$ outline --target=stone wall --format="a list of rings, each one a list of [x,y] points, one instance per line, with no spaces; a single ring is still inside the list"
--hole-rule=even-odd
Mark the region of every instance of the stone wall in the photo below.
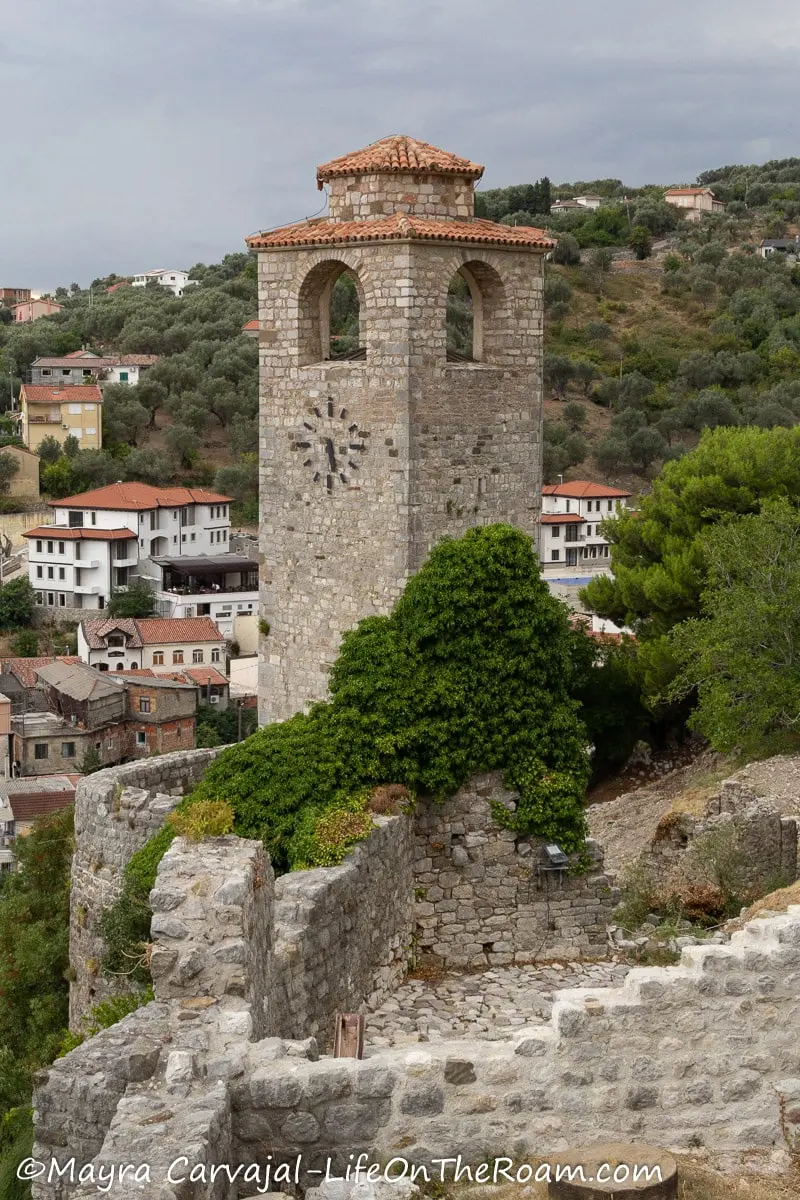
[[[445,967],[492,966],[558,958],[600,957],[605,953],[607,925],[620,895],[603,869],[601,849],[590,842],[591,869],[577,874],[549,870],[541,841],[517,837],[494,821],[492,803],[512,808],[516,796],[503,788],[499,772],[478,776],[443,804],[421,800],[412,818],[376,819],[377,828],[339,867],[286,874],[275,883],[276,965],[272,1031],[290,1037],[316,1035],[327,1045],[335,1012],[377,1007],[399,983],[413,953],[433,956]],[[76,797],[76,836],[71,903],[70,962],[75,977],[71,989],[71,1024],[75,1028],[93,1005],[120,989],[99,970],[104,950],[98,919],[118,896],[124,869],[134,853],[157,831],[183,794],[195,785],[218,750],[201,750],[157,758],[96,773],[80,782]]]
[[[678,967],[633,969],[620,989],[589,988],[558,993],[549,1022],[518,1029],[504,1042],[441,1041],[413,1049],[386,1050],[362,1060],[319,1058],[316,1043],[258,1038],[257,1006],[264,951],[245,936],[255,899],[245,893],[258,887],[260,847],[231,838],[214,840],[209,867],[204,856],[194,864],[201,878],[210,877],[185,943],[202,936],[202,912],[225,912],[233,940],[242,946],[240,988],[227,964],[217,982],[204,947],[199,995],[189,979],[183,999],[173,971],[156,980],[156,1000],[39,1073],[34,1100],[37,1160],[74,1156],[78,1165],[151,1164],[151,1183],[139,1193],[147,1200],[229,1197],[219,1182],[162,1186],[167,1164],[184,1157],[188,1164],[220,1162],[247,1167],[302,1155],[304,1169],[322,1167],[329,1155],[339,1170],[352,1154],[366,1152],[375,1163],[396,1155],[430,1167],[431,1159],[460,1154],[470,1163],[510,1155],[518,1161],[593,1141],[642,1141],[679,1151],[705,1146],[711,1152],[767,1151],[795,1144],[800,1115],[800,1053],[795,1030],[800,1011],[800,906],[783,915],[752,922],[727,945],[686,948]],[[158,887],[168,896],[179,872],[183,906],[195,850],[178,841],[159,872]],[[75,1184],[35,1182],[34,1200],[55,1200],[78,1193]],[[174,950],[175,929],[156,935],[156,953]],[[223,894],[227,878],[237,879],[232,893]],[[159,996],[166,977],[170,999]]]
[[[665,869],[680,872],[691,870],[700,846],[704,841],[708,847],[702,859],[713,857],[715,841],[718,855],[728,846],[735,850],[735,860],[729,869],[735,870],[742,891],[770,880],[778,887],[781,880],[790,883],[798,878],[798,819],[793,816],[783,816],[771,800],[761,798],[745,783],[733,779],[723,782],[719,792],[709,803],[703,816],[696,816],[686,812],[668,814],[660,823],[645,858],[662,876]],[[702,868],[702,862],[697,862],[694,869]]]
[[[279,878],[275,887],[274,1012],[270,1031],[292,1039],[315,1035],[323,1046],[331,1045],[335,1012],[377,1007],[398,986],[408,969],[412,946],[413,916],[412,840],[407,817],[376,817],[376,828],[367,840],[357,845],[340,866],[290,873]]]
[[[76,850],[72,862],[70,913],[70,964],[73,980],[70,990],[70,1024],[74,1028],[93,1006],[118,990],[113,981],[99,973],[104,947],[99,928],[100,913],[114,902],[120,890],[124,869],[132,856],[163,824],[167,815],[200,779],[209,763],[221,750],[205,749],[175,753],[100,771],[79,781],[76,793],[75,808]]]
[[[604,956],[607,944],[607,927],[620,896],[611,876],[604,874],[602,851],[595,842],[588,843],[591,862],[588,872],[574,874],[551,870],[540,840],[519,837],[497,824],[492,815],[492,804],[513,810],[516,795],[503,788],[498,772],[475,777],[444,804],[422,802],[415,815],[415,912],[419,950],[436,956],[448,967],[498,966],[547,959]]]

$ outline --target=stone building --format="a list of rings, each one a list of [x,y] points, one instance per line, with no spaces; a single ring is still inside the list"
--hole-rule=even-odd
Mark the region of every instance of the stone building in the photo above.
[[[473,188],[484,168],[410,137],[395,135],[318,168],[318,187],[328,189],[328,216],[252,236],[247,243],[259,256],[259,329],[261,386],[262,614],[269,629],[264,642],[261,685],[263,720],[282,720],[323,696],[342,633],[369,615],[386,613],[434,544],[445,535],[459,536],[472,526],[506,521],[536,536],[540,485],[542,312],[543,258],[553,244],[538,228],[502,226],[474,217]],[[335,282],[344,274],[353,282],[359,302],[359,348],[344,359],[331,352],[330,303]],[[454,360],[446,350],[446,300],[454,276],[468,288],[473,314],[472,355]]]

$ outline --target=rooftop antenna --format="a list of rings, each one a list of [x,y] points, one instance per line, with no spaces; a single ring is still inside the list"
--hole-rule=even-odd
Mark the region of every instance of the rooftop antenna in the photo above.
[[[558,477],[560,486],[561,485],[563,485],[564,479],[563,474],[559,474]]]

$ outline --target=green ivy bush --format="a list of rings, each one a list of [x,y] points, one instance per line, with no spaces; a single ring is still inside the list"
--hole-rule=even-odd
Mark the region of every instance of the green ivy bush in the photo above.
[[[180,809],[205,801],[226,801],[234,809],[236,834],[262,840],[278,873],[309,859],[311,842],[335,840],[336,822],[325,814],[344,812],[362,790],[390,782],[440,799],[457,790],[471,774],[483,770],[503,770],[506,784],[520,793],[516,812],[503,818],[518,832],[558,841],[568,852],[580,850],[586,837],[582,801],[589,772],[586,732],[573,696],[582,664],[566,608],[548,593],[530,537],[506,524],[469,530],[461,539],[443,539],[408,585],[389,616],[368,618],[345,637],[330,679],[330,699],[280,724],[268,726],[221,754]],[[120,900],[103,921],[109,948],[104,965],[111,970],[140,970],[141,948],[147,938],[146,905],[155,870],[174,833],[165,828],[131,860]],[[352,825],[337,816],[341,837]],[[133,934],[140,953],[122,936]]]

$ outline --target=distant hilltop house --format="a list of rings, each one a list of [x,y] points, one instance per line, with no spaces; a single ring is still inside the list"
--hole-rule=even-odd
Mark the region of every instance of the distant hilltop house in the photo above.
[[[664,201],[685,211],[686,220],[699,221],[705,213],[721,213],[725,211],[725,204],[715,198],[713,191],[707,187],[686,187],[669,189],[664,194]]]
[[[153,281],[170,290],[178,297],[182,296],[187,287],[196,285],[198,281],[190,279],[188,272],[178,269],[154,269],[133,277],[132,286],[137,287],[144,287],[149,282]]]
[[[95,355],[91,350],[79,350],[61,357],[42,357],[34,360],[30,369],[30,384],[47,386],[57,382],[60,386],[92,383],[105,384],[110,383],[137,384],[146,371],[158,361],[158,356],[150,354],[130,354],[106,356]]]
[[[565,567],[577,569],[579,574],[608,571],[610,559],[609,541],[601,533],[601,522],[615,517],[626,508],[630,492],[587,481],[574,481],[543,486],[539,538],[539,559],[545,577],[563,573]]]
[[[253,338],[257,338],[259,333],[259,322],[257,318],[255,318],[243,324],[242,333]]]
[[[603,197],[596,195],[585,195],[566,200],[561,200],[557,201],[551,205],[550,210],[551,214],[555,214],[598,209],[603,203]]]
[[[11,308],[17,305],[29,302],[32,298],[32,293],[30,288],[22,288],[0,287],[0,306]]]
[[[12,305],[15,323],[30,323],[42,317],[49,316],[61,311],[63,307],[60,303],[47,297],[34,298],[32,297],[22,302]]]
[[[51,437],[63,445],[70,436],[77,439],[81,449],[102,449],[102,427],[101,416],[102,392],[96,383],[65,387],[59,383],[36,385],[22,384],[19,399],[19,411],[11,414],[15,421],[24,445],[29,451],[36,452],[45,438]]]
[[[776,254],[787,259],[797,259],[800,254],[800,240],[796,239],[763,239],[760,244],[759,249],[759,255],[765,259],[769,258]]]

